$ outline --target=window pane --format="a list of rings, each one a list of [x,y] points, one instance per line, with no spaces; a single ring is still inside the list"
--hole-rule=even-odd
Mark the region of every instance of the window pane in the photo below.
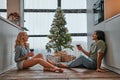
[[[36,48],[45,49],[45,47],[46,43],[50,40],[46,37],[30,37],[29,40],[30,44],[30,48]]]
[[[24,0],[24,5],[25,3],[24,8],[27,9],[56,9],[57,7],[57,0]]]
[[[39,34],[37,35],[44,34],[49,34],[49,29],[50,31],[51,26],[54,16],[55,13],[25,13],[25,22],[26,20],[25,24],[25,28],[26,26],[29,30],[29,34],[37,34],[35,35]],[[67,27],[69,31],[69,33],[87,33],[87,25],[86,14],[82,13],[81,15],[81,13],[75,14],[77,13],[73,14],[74,13],[70,14],[65,14],[65,18],[66,18],[67,25],[64,26]]]
[[[7,1],[6,3],[7,0],[0,0],[0,9],[6,9],[7,5]],[[0,10],[0,16],[4,17],[5,19],[6,17],[6,12],[1,12]]]
[[[86,9],[86,0],[61,0],[61,5],[62,9]]]
[[[1,16],[7,19],[7,13],[5,12],[1,12],[0,15]]]
[[[67,24],[66,26],[68,29],[70,34],[71,33],[87,33],[87,17],[85,16],[88,16],[84,13],[78,13],[72,14],[74,13],[70,14],[71,13],[65,15]]]
[[[49,34],[49,30],[50,30],[54,15],[54,13],[25,13],[25,18],[24,18],[26,22],[25,23],[25,28],[26,26],[29,30],[29,34],[35,35],[33,34],[38,35],[45,34]]]
[[[0,0],[0,9],[6,9],[7,5],[7,0]]]

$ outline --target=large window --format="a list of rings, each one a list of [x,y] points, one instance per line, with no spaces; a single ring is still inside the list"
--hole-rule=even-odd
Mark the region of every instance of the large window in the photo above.
[[[24,0],[25,6],[24,4],[25,9],[56,9],[57,7],[56,3],[57,5],[57,0]]]
[[[30,47],[38,48],[42,50],[45,49],[45,46],[48,41],[47,35],[51,34],[49,32],[49,31],[51,27],[52,22],[54,17],[56,8],[60,5],[63,10],[64,11],[67,24],[68,25],[64,25],[68,28],[70,34],[74,34],[72,36],[72,44],[80,43],[80,40],[82,43],[86,43],[84,44],[86,47],[87,43],[87,36],[83,36],[82,33],[87,34],[87,24],[86,7],[86,0],[24,0],[24,18],[25,22],[24,26],[29,29],[28,33],[30,37],[29,40],[29,41],[31,45]],[[74,2],[74,4],[76,5],[72,6]]]
[[[6,9],[7,7],[7,2],[6,1],[8,0],[0,0],[0,9]]]
[[[25,13],[25,18],[26,22],[25,23],[25,28],[26,26],[29,30],[28,34],[29,32],[29,35],[40,35],[49,34],[49,30],[51,26],[49,25],[51,25],[54,14],[55,13],[45,13],[41,12],[43,13]]]
[[[69,33],[87,33],[87,24],[86,20],[87,16],[86,18],[86,13],[68,13],[64,16],[66,16],[67,26],[66,24],[67,29],[68,27]]]
[[[26,26],[29,30],[29,35],[38,35],[49,34],[49,29],[50,31],[51,26],[54,16],[55,13],[25,13],[25,18],[26,22],[25,23],[25,28]],[[81,13],[72,14],[74,13],[69,14],[71,13],[68,14],[68,13],[65,15],[67,23],[65,26],[68,28],[70,34],[71,33],[87,33],[87,26],[86,28],[87,24],[86,19],[86,14],[84,13],[79,14]]]

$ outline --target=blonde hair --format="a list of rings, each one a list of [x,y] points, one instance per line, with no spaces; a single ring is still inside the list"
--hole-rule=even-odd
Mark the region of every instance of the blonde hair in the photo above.
[[[19,34],[18,34],[16,39],[15,42],[15,47],[19,45],[24,46],[26,48],[27,48],[26,41],[24,39],[24,35],[28,34],[25,32],[19,32]]]

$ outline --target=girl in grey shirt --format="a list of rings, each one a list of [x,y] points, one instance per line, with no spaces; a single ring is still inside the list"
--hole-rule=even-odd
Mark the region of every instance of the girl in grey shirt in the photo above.
[[[15,61],[17,64],[17,68],[20,69],[25,69],[33,66],[37,64],[39,64],[43,66],[44,67],[44,71],[60,72],[63,72],[63,69],[57,67],[52,64],[49,63],[44,60],[43,59],[41,54],[35,55],[35,57],[33,52],[29,52],[29,47],[27,42],[28,40],[28,36],[26,32],[20,32],[17,37],[15,44]],[[31,59],[28,57],[33,57]]]

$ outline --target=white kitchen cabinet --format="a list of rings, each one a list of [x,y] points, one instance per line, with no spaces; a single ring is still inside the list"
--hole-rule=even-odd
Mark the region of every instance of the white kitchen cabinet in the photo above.
[[[17,36],[17,35],[21,30],[22,32],[21,28],[20,28],[7,20],[1,17],[0,18],[0,73],[2,73],[10,69],[15,65],[14,58],[14,48],[15,40]]]
[[[120,14],[117,15],[111,18],[106,21],[105,22],[105,26],[106,40],[108,49],[105,59],[106,64],[113,68],[117,69],[119,70],[117,70],[119,74],[120,72]]]

